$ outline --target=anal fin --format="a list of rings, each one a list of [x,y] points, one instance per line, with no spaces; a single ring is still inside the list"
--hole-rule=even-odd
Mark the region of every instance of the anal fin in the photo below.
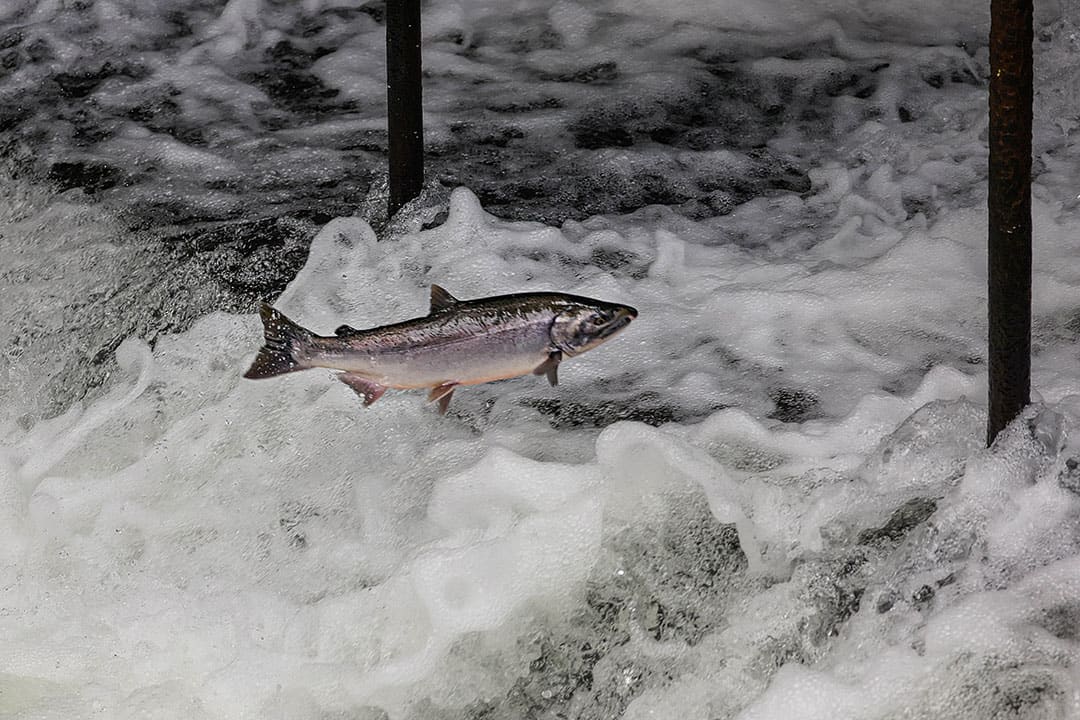
[[[381,397],[387,388],[358,374],[344,372],[337,375],[338,379],[344,383],[357,393],[363,400],[363,404],[365,407],[369,406]]]
[[[562,358],[562,352],[557,350],[550,353],[547,359],[532,371],[534,375],[546,375],[550,385],[555,386],[558,384],[557,370]]]
[[[440,415],[444,415],[447,411],[454,391],[459,384],[455,382],[448,382],[436,386],[432,388],[428,395],[428,401],[437,401]]]

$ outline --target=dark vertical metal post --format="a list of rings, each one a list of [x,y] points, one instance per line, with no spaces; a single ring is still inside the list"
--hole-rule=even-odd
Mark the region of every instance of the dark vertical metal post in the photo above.
[[[393,216],[405,203],[419,195],[423,185],[423,133],[421,59],[420,0],[386,0],[386,37],[389,151],[389,216]]]
[[[1029,403],[1030,387],[1031,283],[1031,183],[1032,79],[1032,0],[991,0],[989,119],[989,179],[988,183],[989,395],[988,444]]]

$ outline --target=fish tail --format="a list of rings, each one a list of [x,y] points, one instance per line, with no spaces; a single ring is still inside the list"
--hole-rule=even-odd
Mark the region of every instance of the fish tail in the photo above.
[[[244,377],[251,379],[267,378],[312,367],[305,362],[308,350],[313,334],[264,302],[260,306],[259,312],[264,326],[265,343]]]

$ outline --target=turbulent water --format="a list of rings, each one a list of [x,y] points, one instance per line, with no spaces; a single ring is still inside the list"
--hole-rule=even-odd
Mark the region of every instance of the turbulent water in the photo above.
[[[438,0],[425,6],[425,98],[431,189],[423,201],[388,226],[382,216],[384,4],[375,2],[10,0],[0,6],[0,529],[0,717],[29,718],[627,718],[1080,718],[1080,364],[1080,233],[1075,146],[1080,9],[1069,3],[1039,6],[1037,54],[1033,407],[985,450],[986,19],[983,3],[688,3]],[[562,366],[557,388],[535,376],[463,389],[444,418],[417,392],[390,392],[369,409],[323,370],[252,383],[240,378],[262,338],[252,301],[261,296],[315,331],[374,325],[423,314],[433,282],[464,298],[537,290],[573,292],[636,306],[641,316],[615,340]]]

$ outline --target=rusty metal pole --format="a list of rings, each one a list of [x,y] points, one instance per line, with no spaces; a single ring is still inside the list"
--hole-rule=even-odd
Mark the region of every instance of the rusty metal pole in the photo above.
[[[1031,282],[1032,255],[1031,242],[1031,148],[1033,83],[1032,74],[1032,0],[991,0],[989,116],[988,242],[989,342],[989,409],[987,443],[991,444],[999,432],[1030,402]]]
[[[420,0],[389,0],[386,4],[386,37],[389,157],[389,191],[388,214],[391,218],[405,203],[419,195],[423,185],[423,128],[422,105]]]

